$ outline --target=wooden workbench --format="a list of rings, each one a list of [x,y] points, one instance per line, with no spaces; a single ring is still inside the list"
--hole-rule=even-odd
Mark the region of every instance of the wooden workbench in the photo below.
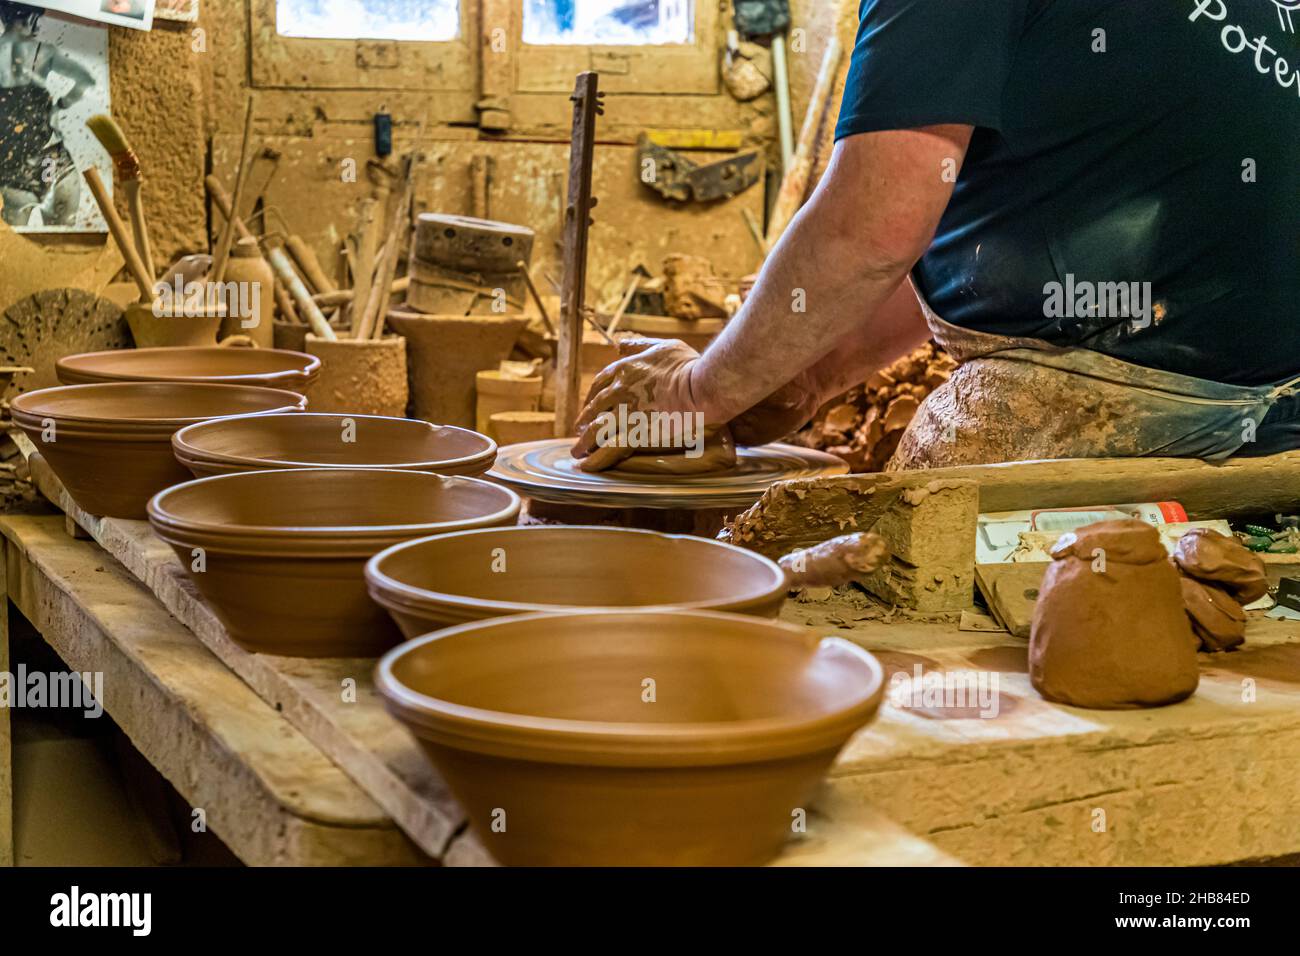
[[[140,751],[163,774],[239,858],[250,864],[327,865],[407,865],[424,863],[424,858],[381,808],[279,714],[202,646],[135,579],[92,542],[74,540],[66,534],[63,517],[2,516],[4,597],[25,615],[72,671],[103,673],[104,707]],[[0,755],[0,797],[9,795],[8,747]],[[0,856],[12,861],[12,841],[0,842]],[[0,642],[0,661],[7,651],[7,639]]]
[[[923,863],[1101,865],[1217,864],[1300,853],[1300,624],[1252,617],[1244,651],[1202,657],[1202,684],[1194,698],[1168,708],[1123,712],[1088,711],[1048,704],[1028,686],[1026,642],[1003,633],[961,632],[952,620],[925,622],[859,605],[789,603],[784,618],[853,640],[878,654],[889,672],[975,671],[998,680],[997,715],[987,718],[952,709],[885,706],[878,721],[855,737],[832,770],[809,835],[786,854],[784,864]],[[146,587],[194,636],[351,777],[428,855],[450,864],[485,862],[486,858],[436,774],[375,699],[370,679],[373,661],[306,661],[247,654],[234,645],[186,580],[172,553],[142,522],[91,518],[78,510],[38,459],[32,469],[38,486]],[[357,703],[342,703],[339,687],[346,678],[356,680]]]
[[[77,508],[39,456],[32,459],[33,479],[44,494],[67,512],[64,516],[0,518],[10,576],[33,584],[11,589],[10,597],[73,669],[106,670],[100,663],[122,653],[154,634],[173,652],[184,644],[186,660],[202,661],[203,679],[161,664],[167,659],[139,659],[133,668],[105,675],[107,709],[146,756],[196,807],[213,803],[212,789],[222,788],[223,810],[207,814],[213,829],[247,862],[410,863],[412,843],[424,852],[414,856],[451,865],[482,865],[491,863],[444,784],[405,729],[385,712],[372,686],[373,659],[309,660],[250,654],[236,646],[190,584],[173,553],[144,522],[91,517]],[[299,771],[282,796],[314,804],[332,795],[350,799],[348,828],[401,836],[396,847],[374,847],[371,857],[318,854],[299,859],[252,852],[264,828],[274,830],[295,808],[252,810],[253,790],[226,786],[231,764],[247,763],[239,773],[249,777],[290,773],[285,753],[265,753],[267,767],[258,763],[269,742],[292,741],[328,780],[323,793]],[[833,792],[811,809],[808,833],[794,838],[777,865],[952,865],[956,862],[857,799],[841,802]],[[229,694],[230,707],[262,715],[268,723],[237,737],[223,738],[223,763],[207,765],[187,752],[208,747],[203,738],[221,728],[211,726],[209,681]],[[158,684],[169,695],[146,710],[133,698]],[[106,598],[85,584],[106,574],[117,590]],[[78,652],[85,631],[94,632],[99,655]],[[0,753],[0,788],[8,777],[4,754]],[[172,725],[179,720],[189,727],[179,738]],[[47,613],[51,600],[60,607],[58,616]],[[76,542],[69,531],[93,538]]]
[[[855,641],[877,654],[889,673],[969,671],[997,675],[997,716],[985,720],[961,709],[884,707],[879,719],[853,739],[831,773],[830,792],[844,804],[867,803],[959,860],[972,865],[1214,865],[1300,853],[1300,622],[1272,621],[1252,612],[1245,649],[1229,654],[1201,655],[1201,683],[1193,698],[1170,707],[1129,711],[1084,710],[1047,703],[1031,688],[1027,672],[1027,642],[1002,633],[963,632],[951,625],[853,620],[854,608],[788,604],[784,617]]]

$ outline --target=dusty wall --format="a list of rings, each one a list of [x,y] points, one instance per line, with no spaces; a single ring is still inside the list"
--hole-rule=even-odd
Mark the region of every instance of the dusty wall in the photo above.
[[[146,198],[158,260],[205,247],[209,223],[202,183],[208,168],[230,182],[228,142],[239,134],[246,97],[252,89],[258,98],[256,135],[268,144],[287,147],[277,178],[291,226],[321,247],[330,225],[347,232],[347,212],[295,200],[293,187],[321,175],[321,163],[342,138],[365,144],[372,114],[383,104],[396,118],[399,142],[410,139],[423,121],[425,139],[443,143],[439,155],[456,152],[454,144],[471,142],[510,163],[510,155],[528,151],[533,170],[555,186],[531,187],[545,208],[529,209],[503,193],[501,206],[546,220],[563,182],[566,151],[532,146],[567,142],[571,106],[564,92],[515,92],[510,103],[515,125],[503,136],[486,136],[466,122],[465,97],[408,90],[254,88],[256,46],[266,43],[266,26],[254,27],[256,4],[266,7],[270,0],[205,0],[199,25],[160,24],[150,33],[116,29],[109,31],[113,110],[141,158],[147,177]],[[673,216],[659,200],[618,185],[596,218],[618,238],[607,255],[597,243],[593,273],[596,285],[617,285],[636,260],[696,244],[722,251],[728,271],[743,272],[759,263],[740,210],[762,213],[761,185],[741,200]],[[612,92],[600,128],[602,150],[616,150],[606,164],[633,177],[635,137],[644,128],[689,128],[739,134],[746,146],[764,147],[775,158],[774,102],[770,93],[747,105],[732,101],[719,84],[711,94],[694,95]],[[857,0],[792,0],[795,26],[804,29],[808,47],[790,56],[792,94],[797,132],[831,29],[838,29],[847,47],[851,45]],[[455,173],[425,195],[425,205],[454,205],[461,192]],[[41,245],[85,244],[85,240],[41,239]],[[474,74],[463,78],[466,92],[473,91],[482,78]],[[639,232],[645,242],[625,241]]]
[[[160,258],[201,248],[205,244],[206,210],[200,186],[205,174],[206,155],[205,86],[203,81],[204,55],[193,50],[195,39],[189,29],[161,26],[148,33],[118,28],[110,31],[111,98],[113,112],[140,158],[147,177],[146,196],[151,238]]]

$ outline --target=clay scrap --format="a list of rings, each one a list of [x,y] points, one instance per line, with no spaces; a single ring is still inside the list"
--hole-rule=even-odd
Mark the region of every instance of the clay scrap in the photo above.
[[[1198,688],[1197,641],[1186,613],[1178,574],[1171,564],[1155,528],[1135,518],[1094,523],[1062,536],[1052,551],[1053,562],[1047,569],[1035,610],[1029,649],[1030,682],[1046,700],[1090,709],[1127,709],[1163,706],[1186,699]]]
[[[778,563],[786,573],[792,590],[796,588],[837,587],[877,570],[888,558],[888,547],[882,537],[871,533],[855,533],[834,538],[813,547],[798,550],[781,558]]]
[[[949,377],[956,366],[955,361],[934,343],[927,343],[886,368],[875,373],[862,385],[852,389],[839,399],[823,407],[811,423],[790,441],[796,444],[827,451],[846,460],[854,473],[882,471],[893,455],[903,434],[923,400]]]
[[[1209,529],[1195,529],[1180,538],[1171,561],[1181,573],[1182,596],[1191,625],[1203,651],[1215,652],[1235,649],[1245,641],[1246,614],[1243,608],[1267,594],[1268,584],[1263,560],[1234,538]]]

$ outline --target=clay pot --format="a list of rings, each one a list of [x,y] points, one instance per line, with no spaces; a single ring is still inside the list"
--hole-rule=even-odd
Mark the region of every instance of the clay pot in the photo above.
[[[1196,651],[1198,645],[1185,612],[1180,579],[1154,527],[1136,519],[1097,522],[1061,536],[1051,551],[1053,560],[1046,571],[1034,612],[1029,650],[1030,681],[1047,700],[1093,709],[1125,709],[1173,704],[1195,693],[1199,679]]]
[[[386,615],[367,598],[362,567],[373,554],[398,542],[440,532],[512,524],[517,518],[521,500],[509,490],[482,480],[409,471],[325,468],[252,472],[199,479],[168,489],[149,502],[148,517],[158,536],[172,546],[191,580],[239,645],[250,652],[306,657],[374,656],[401,637]]]
[[[206,308],[192,314],[156,315],[152,303],[135,302],[126,308],[125,317],[137,348],[143,349],[163,347],[212,347],[216,345],[218,332],[223,322],[225,311],[224,307]]]
[[[775,618],[784,602],[788,585],[782,568],[760,554],[714,540],[621,528],[527,526],[481,532],[468,532],[409,542],[376,555],[365,570],[371,597],[391,613],[408,638],[442,627],[511,614],[580,608],[655,607],[728,611]]]
[[[275,319],[272,324],[273,332],[273,346],[278,349],[301,352],[306,352],[306,338],[310,331],[310,327],[303,323]],[[333,320],[330,324],[331,328],[341,337],[348,334],[349,328],[347,324],[338,320]]]
[[[275,311],[274,274],[268,262],[263,258],[257,240],[248,238],[237,241],[232,247],[225,278],[226,288],[235,291],[242,287],[247,296],[247,305],[252,306],[252,295],[256,294],[258,310],[255,316],[232,314],[223,320],[219,333],[221,337],[246,336],[259,348],[274,348],[273,318]],[[240,311],[232,308],[231,313]]]
[[[67,356],[56,362],[56,374],[61,383],[68,385],[102,382],[180,382],[245,385],[302,391],[312,383],[320,372],[320,361],[310,355],[282,350],[225,348],[214,346],[205,348],[164,348],[112,350]]]
[[[310,393],[313,411],[397,417],[405,415],[409,398],[406,341],[402,336],[390,336],[380,340],[341,339],[330,341],[308,334],[306,338],[307,351],[321,360],[322,372]]]
[[[422,471],[446,475],[479,476],[495,463],[498,448],[493,441],[472,431],[402,418],[310,413],[298,415],[273,415],[230,418],[190,426],[177,433],[172,440],[176,458],[198,477],[258,470],[339,467]]]
[[[555,413],[538,411],[511,411],[495,413],[489,417],[488,435],[501,446],[540,440],[555,437]]]
[[[375,683],[389,710],[410,728],[465,810],[483,845],[499,862],[512,865],[758,865],[781,852],[797,810],[806,810],[841,747],[876,714],[884,691],[881,666],[869,653],[840,638],[824,638],[794,625],[730,614],[669,612],[590,611],[503,618],[446,630],[403,645],[380,660]]]
[[[476,431],[487,433],[491,417],[499,412],[522,411],[537,411],[540,402],[543,380],[541,375],[524,377],[508,376],[497,370],[486,370],[476,373]]]
[[[282,390],[245,386],[192,383],[102,383],[42,389],[16,397],[11,406],[14,420],[31,439],[79,506],[91,514],[119,518],[144,518],[147,500],[160,490],[190,479],[189,472],[174,459],[171,436],[185,426],[220,416],[273,412],[301,412],[307,405],[302,395]]]
[[[527,322],[524,316],[448,316],[393,310],[388,315],[389,327],[407,339],[411,397],[414,417],[438,423],[470,428],[475,425],[475,378],[478,371],[497,368],[509,355]]]

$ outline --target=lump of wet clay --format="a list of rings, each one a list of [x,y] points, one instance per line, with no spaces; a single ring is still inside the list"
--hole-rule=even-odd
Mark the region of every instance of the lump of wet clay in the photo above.
[[[673,477],[714,473],[734,468],[737,460],[735,444],[729,428],[706,429],[701,454],[692,458],[681,448],[649,450],[635,454],[617,464],[613,469],[618,472],[642,475]]]
[[[1202,651],[1215,652],[1232,650],[1244,643],[1247,616],[1241,604],[1224,588],[1186,576],[1181,577],[1182,595],[1187,614]]]
[[[1236,539],[1209,528],[1198,528],[1188,532],[1179,539],[1172,558],[1183,573],[1202,581],[1217,585],[1229,593],[1242,605],[1248,605],[1261,598],[1268,592],[1268,582],[1263,560]]]
[[[1244,643],[1247,616],[1244,607],[1265,595],[1269,589],[1263,560],[1234,538],[1210,529],[1194,529],[1180,538],[1171,560],[1182,575],[1182,590],[1185,607],[1203,651],[1212,652],[1232,650]]]
[[[1052,550],[1033,618],[1029,650],[1030,680],[1037,691],[1049,701],[1093,709],[1126,709],[1161,706],[1181,701],[1195,692],[1199,679],[1196,651],[1198,643],[1185,610],[1179,576],[1170,562],[1155,527],[1135,519],[1098,522],[1062,536]]]
[[[837,587],[850,583],[858,577],[876,570],[889,558],[888,544],[879,534],[858,532],[837,537],[808,548],[800,549],[780,558],[778,563],[787,575],[791,590],[802,588]]]

